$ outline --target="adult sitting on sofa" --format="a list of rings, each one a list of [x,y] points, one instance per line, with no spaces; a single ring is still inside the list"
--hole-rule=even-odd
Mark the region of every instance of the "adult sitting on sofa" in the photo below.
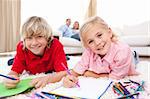
[[[68,37],[76,39],[80,41],[79,33],[75,33],[74,30],[75,29],[70,28],[71,20],[69,17],[67,20],[66,18],[66,24],[62,25],[59,29],[59,31],[64,37]],[[78,24],[79,24],[79,23],[78,22]]]
[[[71,23],[71,19],[67,18],[69,19],[66,19],[66,24],[61,26],[57,31],[56,29],[54,33],[53,34],[54,36],[59,38],[59,41],[63,44],[65,53],[69,55],[78,54],[82,54],[83,50],[83,48],[81,42],[80,40],[79,42],[80,37],[79,39],[79,35],[78,33],[78,37],[74,38],[72,36],[71,38],[72,32],[69,32],[70,31],[71,31],[73,30],[69,27]],[[65,29],[67,32],[68,31],[67,33],[66,31],[65,33]],[[69,34],[70,33],[71,33],[71,35]]]

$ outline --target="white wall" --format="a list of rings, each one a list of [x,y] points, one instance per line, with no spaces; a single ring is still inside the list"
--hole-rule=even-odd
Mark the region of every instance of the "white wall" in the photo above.
[[[67,18],[71,18],[73,24],[73,21],[79,21],[80,23],[81,24],[84,18],[85,13],[86,11],[86,7],[89,1],[90,0],[21,0],[21,24],[23,24],[26,19],[31,16],[40,16],[45,18],[49,23],[54,30],[59,28],[60,26],[61,25],[65,23],[65,19]]]
[[[122,27],[124,25],[134,25],[142,23],[146,21],[150,21],[150,10],[149,12],[150,6],[150,0],[97,0],[98,6],[98,15],[102,17],[107,23],[115,27]]]
[[[80,24],[82,24],[85,16],[85,11],[86,13],[89,1],[90,0],[21,0],[21,24],[29,17],[33,15],[41,16],[43,17],[47,20],[54,30],[58,29],[61,25],[65,23],[65,19],[69,17],[70,18],[72,19],[72,22],[76,20],[80,22]],[[131,27],[135,25],[140,24],[147,21],[150,21],[150,15],[149,10],[150,8],[149,3],[150,5],[150,0],[97,0],[97,14],[105,20],[110,26],[120,28],[131,26]],[[150,24],[147,23],[146,27],[144,27],[144,29],[146,28],[147,30],[148,31]]]

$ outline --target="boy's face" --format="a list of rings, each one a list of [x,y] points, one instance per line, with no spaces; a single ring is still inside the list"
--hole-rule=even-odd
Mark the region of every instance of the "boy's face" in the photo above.
[[[85,33],[85,43],[89,49],[90,48],[94,53],[101,55],[99,56],[103,56],[106,55],[106,54],[108,51],[111,45],[111,40],[112,34],[111,29],[107,29],[106,31],[106,29],[102,29],[99,25],[95,25],[95,26],[90,29],[90,30]]]
[[[40,55],[40,56],[44,54],[45,47],[47,46],[47,42],[46,38],[45,38],[42,36],[37,36],[35,37],[27,37],[25,40],[25,44],[26,48],[32,52],[32,53],[36,55]]]

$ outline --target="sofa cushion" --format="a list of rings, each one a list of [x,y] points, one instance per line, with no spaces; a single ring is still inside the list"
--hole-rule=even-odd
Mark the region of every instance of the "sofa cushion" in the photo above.
[[[74,47],[81,47],[81,42],[73,38],[66,37],[62,37],[61,36],[60,41],[63,45],[71,47],[71,46]]]
[[[146,35],[133,35],[135,36],[131,35],[129,36],[121,36],[121,40],[132,46],[146,46],[150,45],[150,36]]]
[[[82,53],[84,49],[81,47],[64,47],[65,54],[81,54]]]
[[[138,24],[132,25],[124,25],[122,29],[122,33],[123,32],[122,34],[125,36],[132,35],[134,36],[135,35],[149,35],[149,31],[150,25],[149,26],[150,22],[150,21],[146,21]]]

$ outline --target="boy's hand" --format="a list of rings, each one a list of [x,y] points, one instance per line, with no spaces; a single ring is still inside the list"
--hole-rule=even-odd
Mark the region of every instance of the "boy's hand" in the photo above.
[[[78,82],[78,78],[72,75],[67,75],[67,76],[63,78],[63,86],[66,87],[70,87],[68,88],[75,87],[76,86]]]
[[[46,86],[47,83],[48,85],[50,78],[51,80],[51,76],[49,75],[47,75],[47,76],[35,78],[33,79],[32,80],[30,84],[30,85],[35,87],[36,88],[42,88]]]
[[[16,75],[7,75],[9,76],[17,79],[18,80],[13,80],[6,78],[4,78],[3,82],[6,88],[15,88],[20,81],[18,76]]]

